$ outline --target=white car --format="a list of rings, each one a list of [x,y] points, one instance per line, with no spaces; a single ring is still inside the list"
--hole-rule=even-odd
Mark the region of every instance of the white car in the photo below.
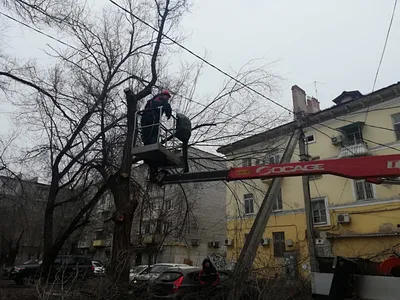
[[[93,260],[92,263],[93,268],[94,272],[94,275],[104,275],[105,273],[105,268],[101,262]]]

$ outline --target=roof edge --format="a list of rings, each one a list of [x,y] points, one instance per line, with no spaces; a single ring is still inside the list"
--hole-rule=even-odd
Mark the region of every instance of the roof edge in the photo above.
[[[389,101],[400,96],[400,82],[390,85],[363,96],[350,102],[342,103],[309,115],[307,126],[311,126],[331,120],[337,117],[345,115],[352,111],[356,111],[364,109],[366,105],[371,106],[381,103],[385,101]],[[257,134],[247,138],[239,140],[230,144],[218,148],[217,152],[225,155],[234,151],[257,144],[268,138],[274,138],[285,133],[287,131],[289,132],[297,127],[296,122],[292,121],[266,131]]]

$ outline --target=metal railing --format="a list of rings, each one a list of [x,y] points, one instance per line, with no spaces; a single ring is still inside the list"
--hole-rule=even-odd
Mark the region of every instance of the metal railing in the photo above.
[[[138,137],[142,137],[142,132],[144,128],[152,127],[158,125],[157,136],[156,143],[161,143],[166,149],[171,150],[176,150],[179,146],[178,140],[175,138],[176,126],[176,117],[172,115],[172,120],[166,121],[162,121],[163,111],[163,107],[156,107],[158,108],[147,109],[135,112],[135,123],[134,134]],[[154,123],[147,125],[141,126],[141,119],[144,113],[152,110],[154,115],[158,114],[159,121],[158,123]]]

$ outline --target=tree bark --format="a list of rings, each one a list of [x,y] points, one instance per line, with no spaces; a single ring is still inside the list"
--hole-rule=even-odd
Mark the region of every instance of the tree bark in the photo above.
[[[43,240],[44,244],[43,243],[44,249],[42,263],[40,273],[44,275],[48,274],[58,252],[54,252],[53,241],[53,232],[54,210],[54,205],[55,199],[57,195],[58,181],[54,177],[55,175],[53,174],[53,178],[50,189],[46,206],[44,218]]]
[[[129,278],[130,260],[130,243],[133,215],[138,205],[136,197],[136,191],[132,189],[130,183],[132,163],[132,145],[136,144],[135,129],[135,115],[137,108],[138,97],[130,91],[126,91],[127,105],[127,136],[124,144],[123,155],[120,169],[113,183],[110,188],[112,192],[116,209],[114,232],[111,262],[111,273],[115,280],[122,282],[128,282]]]
[[[131,199],[130,194],[129,178],[118,178],[115,187],[112,191],[116,207],[116,214],[113,237],[112,258],[112,274],[115,279],[122,282],[129,280],[130,258],[130,239],[134,212],[137,206],[137,201]],[[117,219],[122,216],[122,220]]]

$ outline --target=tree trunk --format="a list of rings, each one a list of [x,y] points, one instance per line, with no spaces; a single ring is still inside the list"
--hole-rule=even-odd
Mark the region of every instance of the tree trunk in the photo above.
[[[114,182],[109,182],[109,186],[114,198],[116,213],[114,218],[115,224],[114,228],[113,243],[111,262],[111,274],[113,278],[119,282],[129,282],[130,256],[130,245],[131,231],[133,219],[133,215],[137,207],[138,203],[136,196],[137,190],[131,189],[130,182],[132,163],[132,145],[136,145],[135,126],[135,115],[137,108],[137,95],[134,95],[130,89],[125,90],[127,101],[127,136],[124,144],[122,161],[120,169],[115,177]]]
[[[12,247],[9,250],[8,264],[11,266],[13,266],[15,263],[16,258],[18,254],[18,249],[16,249]]]
[[[41,274],[45,275],[49,273],[51,266],[53,263],[58,252],[57,251],[54,255],[53,246],[53,214],[54,210],[46,208],[44,222],[44,235],[43,233],[44,247],[43,260],[41,267]]]
[[[116,207],[116,213],[113,237],[112,258],[111,264],[112,268],[111,273],[114,279],[115,280],[121,282],[128,282],[129,278],[130,261],[131,251],[130,243],[133,215],[138,203],[136,200],[131,198],[130,194],[129,178],[120,177],[116,181],[115,187],[112,191]]]
[[[15,244],[15,246],[13,246],[13,242],[14,241],[10,240],[9,247],[9,262],[12,267],[15,263],[16,258],[19,252],[20,244],[21,241],[24,233],[24,230],[22,230]]]

